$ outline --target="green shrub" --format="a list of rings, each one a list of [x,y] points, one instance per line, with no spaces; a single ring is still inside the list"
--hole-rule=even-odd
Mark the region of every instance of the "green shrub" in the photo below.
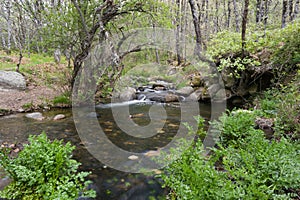
[[[208,199],[212,199],[216,200],[221,199],[254,199],[252,200],[261,199],[290,199],[297,196],[297,191],[300,187],[300,153],[299,155],[300,144],[283,138],[280,142],[266,140],[262,131],[253,128],[253,113],[241,112],[237,112],[234,114],[225,115],[221,116],[226,119],[225,123],[226,125],[222,132],[223,133],[236,132],[240,134],[246,132],[247,134],[242,137],[235,137],[239,142],[238,149],[235,143],[231,142],[226,143],[226,148],[220,143],[218,149],[214,149],[210,156],[204,156],[203,144],[198,140],[195,145],[187,149],[180,158],[165,168],[164,173],[159,176],[163,179],[165,186],[171,188],[170,198],[177,199],[192,199],[197,200]],[[235,125],[235,127],[225,128],[231,126],[238,122],[246,124]],[[234,141],[232,139],[226,141]],[[234,136],[234,133],[229,136]]]
[[[224,113],[219,119],[219,121],[215,121],[211,123],[214,129],[219,130],[220,132],[220,143],[225,146],[231,145],[235,145],[238,147],[240,144],[241,139],[245,138],[246,137],[250,134],[250,131],[254,129],[255,125],[255,119],[256,115],[255,112],[253,112],[245,110],[236,110],[232,112]]]
[[[9,175],[12,181],[3,191],[0,191],[0,195],[2,198],[27,200],[52,200],[56,199],[65,200],[76,199],[80,196],[86,196],[95,197],[95,192],[91,190],[85,190],[90,182],[83,179],[91,173],[85,172],[77,172],[80,163],[73,159],[72,158],[72,151],[76,148],[69,143],[63,146],[62,141],[55,140],[51,143],[44,132],[40,136],[30,136],[29,139],[30,144],[25,146],[16,158],[10,158],[8,155],[8,149],[1,149],[0,154],[1,159],[0,164]]]
[[[283,138],[280,142],[267,140],[261,130],[253,130],[251,135],[243,140],[243,145],[238,149],[232,146],[218,150],[217,149],[216,155],[221,155],[223,167],[230,178],[236,186],[236,190],[240,191],[239,195],[236,199],[291,199],[290,197],[298,196],[296,192],[300,187],[300,176],[299,172],[300,168],[300,156],[299,151],[300,147],[299,143],[293,143]]]

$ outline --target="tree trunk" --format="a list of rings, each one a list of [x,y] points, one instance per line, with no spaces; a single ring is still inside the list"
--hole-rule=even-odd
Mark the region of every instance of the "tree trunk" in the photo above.
[[[288,4],[290,5],[288,5],[289,9],[289,18],[291,22],[293,19],[293,0],[289,0]]]
[[[271,3],[267,0],[265,0],[265,3],[264,10],[265,8],[264,13],[264,38],[266,35],[267,21],[268,21],[269,13],[269,3]]]
[[[209,2],[210,1],[206,0],[205,5],[206,5],[205,18],[205,30],[204,34],[205,33],[204,35],[206,40],[208,39],[209,33]],[[203,43],[203,39],[202,37],[202,41]]]
[[[227,23],[227,27],[229,30],[230,26],[231,12],[231,2],[232,1],[228,0],[228,12]]]
[[[6,43],[4,35],[2,34],[3,32],[1,25],[0,28],[0,34],[2,42],[2,46],[5,50],[6,46]]]
[[[261,22],[261,18],[262,6],[262,0],[257,0],[256,7],[256,22],[257,24]]]
[[[202,39],[200,26],[197,11],[196,9],[194,0],[189,0],[189,2],[192,14],[193,21],[196,37],[196,44],[195,53],[198,54],[201,52],[202,48],[201,43]]]
[[[215,18],[214,32],[217,33],[219,30],[219,2],[220,1],[216,0],[215,5],[215,12],[216,10],[215,15],[216,15]]]
[[[299,12],[299,0],[296,0],[294,10],[293,16],[293,20],[295,20],[296,19]]]
[[[246,34],[247,22],[248,18],[249,4],[249,0],[245,0],[244,10],[243,12],[242,27],[242,36],[241,34],[242,42],[242,56],[245,57],[246,55],[246,50],[245,52],[246,44]]]
[[[6,18],[7,22],[7,47],[6,51],[8,55],[9,54],[11,53],[11,42],[12,34],[12,30],[11,25],[12,27],[11,14],[11,7],[12,9],[11,1],[9,0],[4,3],[6,3],[7,19]]]
[[[282,17],[281,28],[284,28],[286,26],[286,22],[288,9],[288,1],[287,0],[283,0],[282,13]]]
[[[239,32],[240,31],[239,26],[239,17],[237,5],[236,0],[233,0],[234,11],[235,19],[235,24],[236,32]]]
[[[179,66],[181,63],[181,51],[180,38],[181,22],[180,17],[181,19],[180,15],[181,11],[180,6],[181,8],[180,4],[180,0],[176,0],[177,7],[176,16],[176,52],[177,62]]]

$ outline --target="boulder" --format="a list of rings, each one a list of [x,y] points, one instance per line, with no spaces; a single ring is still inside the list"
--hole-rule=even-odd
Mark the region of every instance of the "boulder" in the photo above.
[[[26,82],[24,76],[17,72],[9,71],[0,71],[0,89],[8,89],[21,90],[25,90],[26,88]]]
[[[149,84],[152,85],[152,89],[159,87],[162,87],[166,89],[173,88],[174,88],[174,83],[167,82],[162,80],[157,80],[155,81],[150,81]]]
[[[221,88],[222,87],[218,84],[214,84],[210,86],[209,85],[208,89],[210,96],[215,96],[217,93]]]
[[[178,102],[180,98],[178,98],[180,97],[174,94],[165,92],[166,93],[151,93],[146,95],[146,99],[150,99],[148,100],[152,101],[166,103],[174,102]]]
[[[135,89],[130,87],[126,87],[122,92],[121,91],[119,97],[121,101],[130,101],[136,99],[136,91]]]
[[[198,89],[187,97],[186,100],[187,101],[198,101],[203,98],[202,97],[202,96],[205,89],[202,87]]]
[[[193,87],[189,86],[185,87],[184,87],[176,91],[176,94],[183,95],[184,96],[188,96],[194,92],[194,91]]]
[[[174,102],[178,102],[179,100],[179,96],[178,96],[174,94],[167,94],[165,97],[165,102],[167,103]]]

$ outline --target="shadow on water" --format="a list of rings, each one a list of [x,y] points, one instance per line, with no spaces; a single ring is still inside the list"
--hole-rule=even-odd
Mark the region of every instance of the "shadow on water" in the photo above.
[[[140,174],[134,174],[117,171],[106,166],[92,156],[87,150],[81,141],[76,131],[72,115],[71,109],[65,109],[61,110],[55,110],[42,113],[46,118],[42,121],[36,121],[25,117],[25,114],[12,115],[0,118],[0,142],[19,143],[25,142],[30,134],[39,134],[44,130],[50,139],[62,139],[70,142],[77,147],[74,153],[74,158],[82,163],[80,170],[91,171],[92,173],[89,177],[94,183],[90,186],[97,191],[98,199],[138,200],[151,199],[158,199],[169,192],[161,188],[161,184],[159,180],[153,177]],[[163,105],[167,113],[167,118],[164,126],[155,136],[146,139],[138,138],[128,135],[120,130],[115,122],[114,117],[110,108],[97,108],[96,110],[100,126],[104,131],[106,135],[115,145],[128,151],[141,152],[152,150],[157,150],[157,148],[162,147],[169,143],[173,136],[177,133],[180,122],[180,117],[181,113],[180,108],[175,104],[170,105]],[[130,105],[130,117],[138,126],[145,126],[150,123],[149,112],[150,105]],[[210,105],[204,104],[199,104],[201,116],[209,120],[211,111]],[[58,121],[53,121],[53,117],[57,114],[63,114],[67,116],[65,119]],[[158,117],[154,115],[151,119]]]

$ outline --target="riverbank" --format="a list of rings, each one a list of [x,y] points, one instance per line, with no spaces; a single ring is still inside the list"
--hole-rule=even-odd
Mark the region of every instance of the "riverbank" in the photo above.
[[[51,107],[64,107],[67,100],[62,97],[64,97],[68,90],[68,78],[70,75],[70,69],[66,65],[65,60],[60,64],[55,63],[52,57],[40,55],[31,55],[31,58],[23,58],[20,69],[20,72],[23,76],[26,82],[26,89],[24,90],[9,89],[0,87],[0,116],[2,116],[14,113],[47,110]],[[5,71],[14,71],[18,61],[18,55],[15,54],[7,55],[0,51],[0,70]]]

